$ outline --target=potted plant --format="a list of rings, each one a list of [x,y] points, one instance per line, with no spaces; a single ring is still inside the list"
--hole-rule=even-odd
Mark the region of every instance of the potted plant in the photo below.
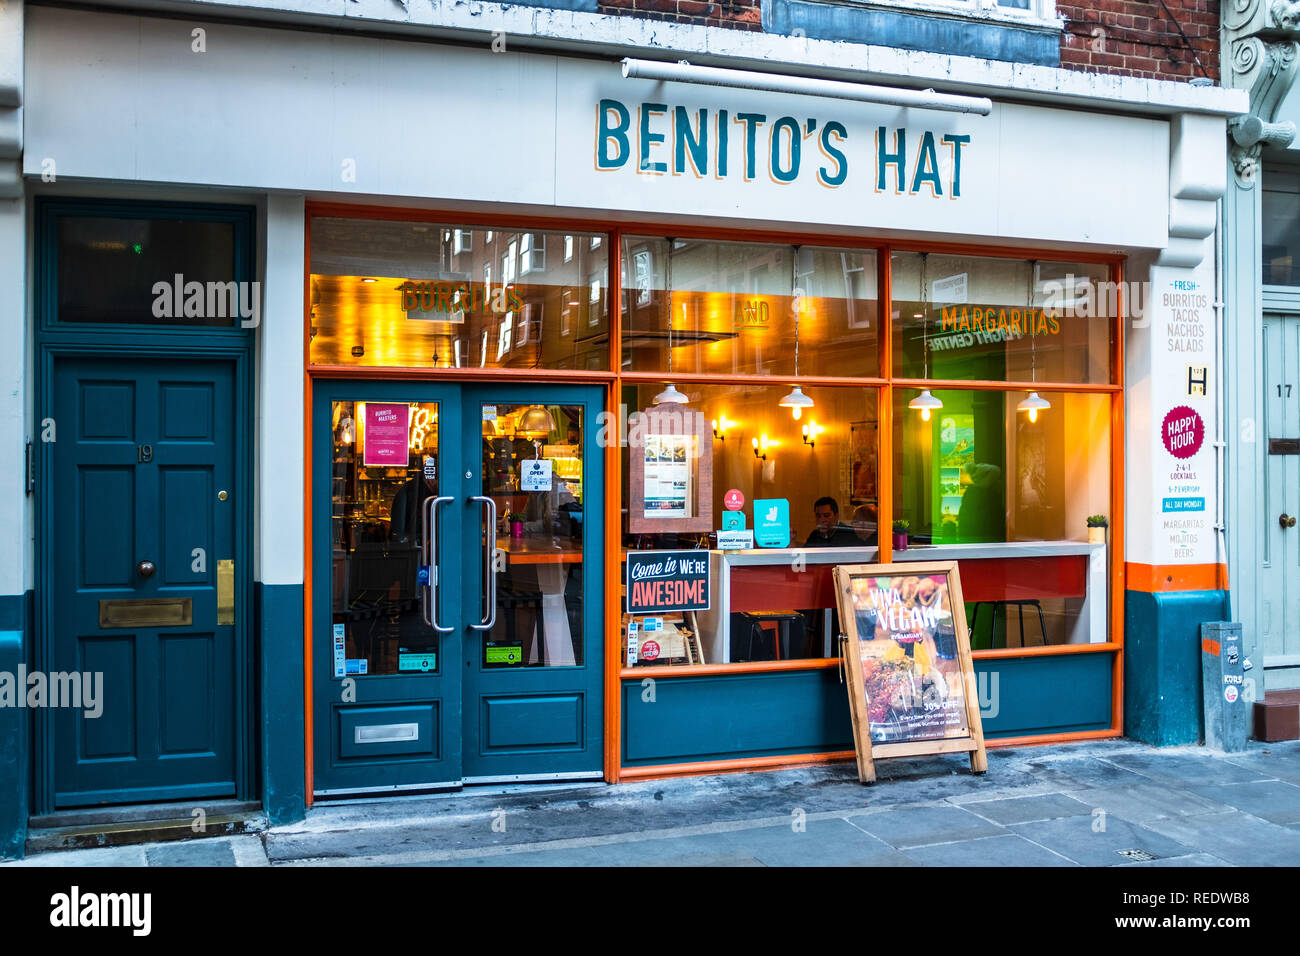
[[[905,519],[898,519],[893,522],[893,549],[900,551],[907,550],[908,544],[908,532],[910,528],[910,523]]]
[[[1108,520],[1106,516],[1101,514],[1090,515],[1086,520],[1088,531],[1088,540],[1090,544],[1106,544],[1106,530],[1108,526]]]

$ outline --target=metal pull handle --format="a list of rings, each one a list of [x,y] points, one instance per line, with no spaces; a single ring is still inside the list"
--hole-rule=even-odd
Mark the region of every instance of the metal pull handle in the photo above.
[[[149,560],[142,560],[137,563],[136,570],[139,576],[143,578],[149,578],[156,572],[156,566],[154,562]]]
[[[437,567],[434,561],[437,537],[437,509],[440,505],[455,500],[448,495],[426,499],[422,512],[422,540],[420,552],[421,563],[427,567],[429,572],[429,581],[421,590],[421,610],[425,624],[440,633],[450,633],[455,629],[440,625],[437,619]]]
[[[495,575],[493,569],[493,558],[495,550],[495,534],[497,518],[497,508],[494,500],[486,496],[473,496],[468,500],[483,503],[486,507],[487,522],[484,534],[484,594],[487,605],[487,611],[484,620],[478,624],[470,624],[471,629],[482,631],[489,631],[495,626],[497,611],[497,595]]]
[[[1284,512],[1279,519],[1280,526],[1284,529],[1296,526],[1295,525],[1297,520],[1295,516],[1289,516]]]

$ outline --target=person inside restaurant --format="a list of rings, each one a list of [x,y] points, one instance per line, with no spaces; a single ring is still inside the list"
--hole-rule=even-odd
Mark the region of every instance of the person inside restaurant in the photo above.
[[[813,513],[816,526],[805,541],[805,547],[862,547],[862,541],[852,528],[839,524],[839,507],[837,501],[829,496],[823,496],[814,503]]]

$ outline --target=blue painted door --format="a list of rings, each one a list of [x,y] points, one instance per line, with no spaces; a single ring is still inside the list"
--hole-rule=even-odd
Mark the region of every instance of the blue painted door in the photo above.
[[[59,359],[54,368],[51,501],[42,504],[47,517],[49,672],[65,675],[65,689],[80,675],[82,704],[51,709],[55,807],[236,795],[237,675],[235,628],[246,625],[244,608],[236,605],[218,621],[218,570],[236,557],[234,368],[231,362],[120,359]],[[229,565],[226,571],[232,584],[249,569]]]
[[[469,782],[599,776],[602,770],[603,712],[604,452],[597,440],[603,390],[597,387],[519,386],[474,386],[463,391],[465,458],[476,463],[464,486],[469,523],[460,556],[462,601],[468,619],[464,645],[464,777]]]
[[[314,789],[320,795],[459,787],[479,780],[600,776],[603,766],[601,677],[603,452],[596,445],[595,419],[603,406],[600,388],[320,383],[315,388],[313,561]],[[524,463],[545,460],[551,479],[524,491]],[[507,515],[519,515],[517,534],[512,537]]]

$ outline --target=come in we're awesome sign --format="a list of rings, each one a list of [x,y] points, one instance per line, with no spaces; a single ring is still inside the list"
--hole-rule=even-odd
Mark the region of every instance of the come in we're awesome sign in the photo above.
[[[710,573],[709,552],[696,550],[686,551],[627,552],[627,614],[638,615],[708,610],[710,603]]]

